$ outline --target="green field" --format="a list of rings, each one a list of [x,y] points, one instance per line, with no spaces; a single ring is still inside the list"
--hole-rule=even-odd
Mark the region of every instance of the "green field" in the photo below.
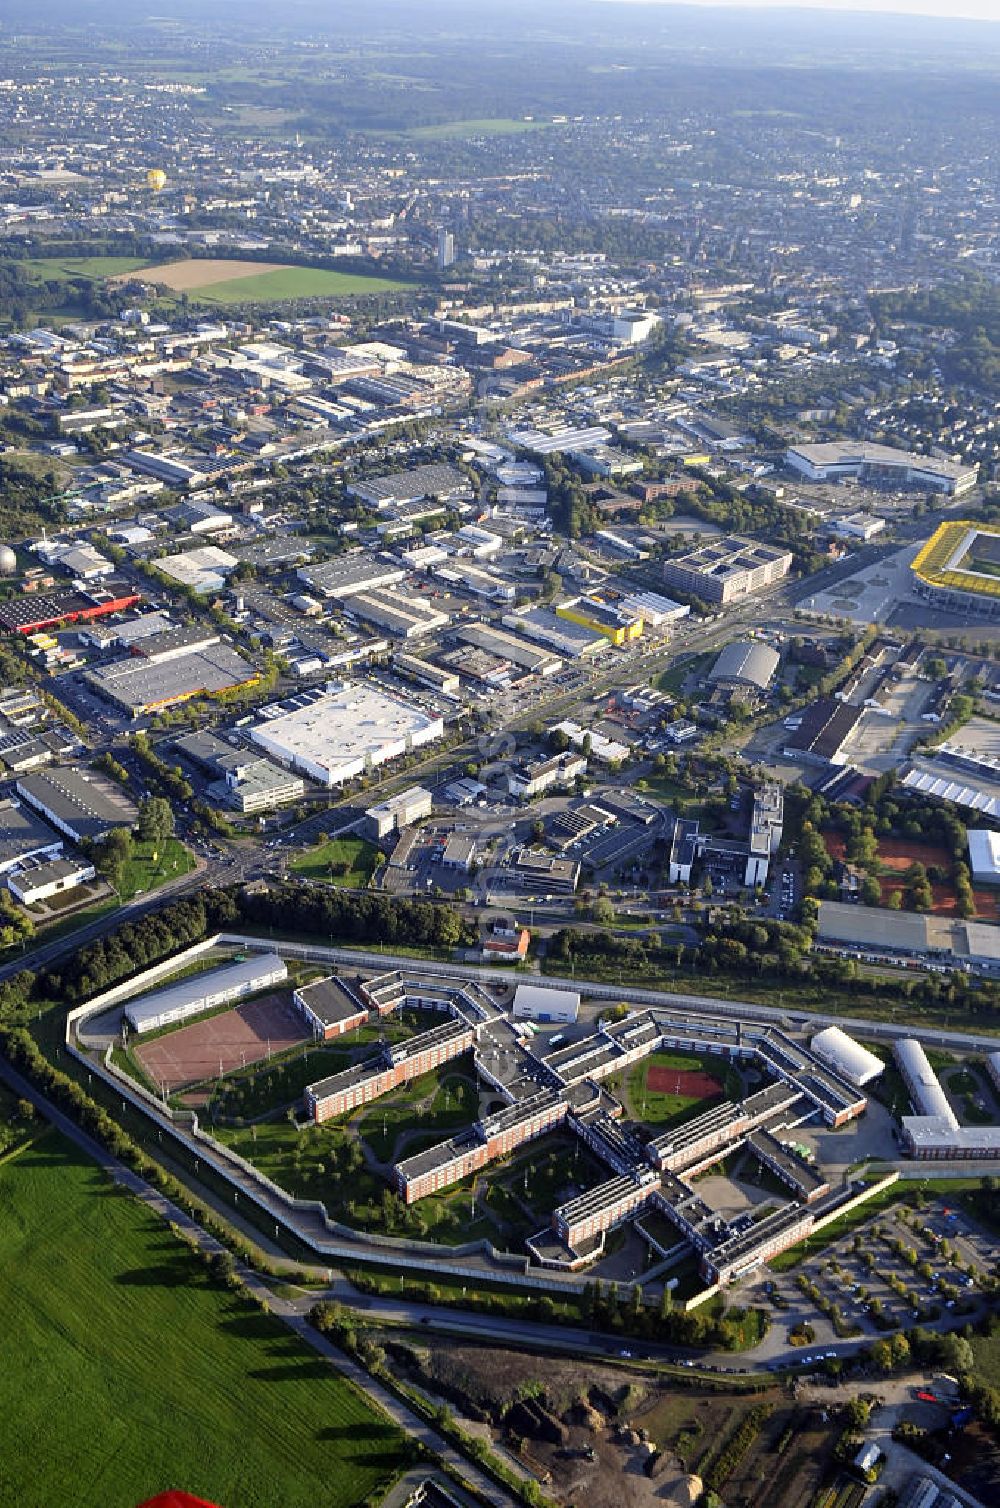
[[[188,291],[190,301],[223,305],[250,302],[266,303],[307,298],[330,298],[403,291],[415,286],[398,280],[374,275],[348,273],[323,268],[287,267],[281,269],[234,279]]]
[[[126,902],[138,894],[156,889],[160,885],[188,873],[194,866],[194,857],[181,841],[175,838],[169,838],[155,846],[155,857],[153,844],[137,841],[134,845],[133,855],[122,867],[121,877],[117,888],[121,901]]]
[[[460,1072],[450,1071],[448,1064],[415,1080],[403,1089],[398,1089],[375,1103],[359,1123],[359,1132],[381,1162],[389,1160],[398,1139],[404,1131],[412,1128],[423,1134],[433,1133],[435,1141],[443,1139],[449,1132],[468,1125],[478,1118],[478,1091],[474,1081]]]
[[[701,1112],[721,1097],[721,1093],[713,1099],[697,1097],[681,1093],[653,1090],[648,1087],[649,1069],[656,1068],[696,1071],[703,1070],[719,1080],[721,1086],[726,1066],[718,1059],[703,1061],[700,1057],[676,1052],[659,1051],[634,1065],[626,1075],[625,1091],[628,1101],[637,1117],[649,1126],[657,1126]]]
[[[289,868],[311,879],[331,883],[337,887],[359,889],[366,887],[376,866],[379,852],[373,845],[358,837],[349,836],[332,839],[291,860]]]
[[[76,278],[84,278],[90,281],[101,281],[150,265],[149,259],[133,257],[95,256],[91,257],[58,257],[33,259],[22,264],[30,274],[42,281],[66,281]]]
[[[442,140],[467,138],[490,135],[498,136],[520,134],[544,129],[551,124],[547,121],[532,121],[510,118],[482,118],[456,121],[411,128],[402,133],[411,139],[426,140]]]
[[[375,1414],[363,1399],[283,1327],[210,1282],[204,1270],[148,1211],[111,1187],[94,1167],[58,1137],[51,1135],[0,1168],[0,1310],[4,1363],[0,1371],[0,1414],[4,1421],[4,1447],[0,1455],[0,1501],[24,1508],[48,1508],[54,1502],[124,1508],[169,1487],[182,1488],[234,1508],[354,1508],[385,1485],[405,1465],[407,1446],[398,1431]]]

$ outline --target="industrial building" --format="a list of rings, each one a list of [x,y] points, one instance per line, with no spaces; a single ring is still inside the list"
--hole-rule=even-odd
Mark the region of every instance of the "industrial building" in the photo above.
[[[786,453],[786,463],[810,481],[838,481],[848,477],[857,478],[871,485],[883,485],[895,488],[914,488],[960,497],[975,487],[978,476],[977,468],[963,463],[919,454],[871,442],[842,440],[831,442],[801,445],[789,448]]]
[[[863,710],[833,697],[822,697],[805,708],[798,723],[789,733],[784,743],[783,752],[786,757],[797,761],[841,766],[847,763],[847,748],[863,717]]]
[[[325,787],[332,787],[368,772],[397,757],[443,736],[443,720],[425,713],[399,696],[392,695],[371,683],[358,680],[336,686],[317,694],[294,698],[291,707],[279,705],[264,709],[264,720],[249,729],[252,740],[281,763],[298,770]]]
[[[46,901],[53,896],[78,887],[94,879],[96,875],[95,866],[84,859],[55,858],[46,860],[40,859],[29,861],[6,873],[6,882],[12,894],[23,904],[27,906]]]
[[[988,973],[1000,971],[1000,926],[950,916],[904,912],[823,900],[819,905],[817,944],[832,951],[846,951],[852,956],[887,958],[923,958],[940,962],[948,967]]]
[[[206,546],[168,557],[155,559],[155,569],[182,586],[190,589],[198,595],[224,592],[227,578],[240,563],[236,557],[214,546]]]
[[[739,690],[763,695],[768,689],[780,664],[780,656],[771,646],[754,640],[742,640],[731,643],[722,650],[709,673],[709,683],[730,690]]]
[[[557,613],[552,608],[536,605],[529,605],[504,613],[501,620],[504,626],[532,641],[543,645],[565,659],[586,659],[595,657],[604,650],[607,640],[603,632]]]
[[[15,800],[3,799],[0,803],[0,875],[31,862],[53,860],[59,857],[63,850],[63,840],[28,809]]]
[[[155,641],[147,640],[128,660],[89,671],[85,678],[97,693],[134,719],[159,709],[175,705],[199,696],[210,696],[256,684],[260,678],[259,670],[228,645],[217,642],[202,646],[203,638],[198,634],[199,648],[165,647],[160,654],[145,655],[143,649]],[[173,632],[182,635],[189,631],[181,629]],[[158,634],[158,640],[173,636]]]
[[[139,592],[126,583],[108,583],[104,588],[89,592],[78,591],[51,594],[29,593],[0,603],[0,630],[28,635],[64,623],[90,622],[136,606],[140,600]]]
[[[347,612],[401,639],[408,640],[441,631],[450,621],[449,615],[421,597],[397,591],[366,590],[352,595],[348,601]]]
[[[385,476],[352,483],[348,488],[349,495],[357,497],[379,510],[431,498],[443,503],[458,500],[471,495],[471,483],[464,473],[449,464],[441,463],[421,466]]]
[[[716,538],[682,555],[666,560],[663,565],[663,578],[666,585],[690,594],[710,603],[726,604],[761,591],[784,577],[792,565],[792,554],[783,548],[734,536]]]
[[[415,655],[404,653],[397,653],[393,659],[393,669],[399,674],[450,697],[455,697],[459,694],[460,678],[457,672],[436,665]]]
[[[128,1002],[122,1016],[136,1034],[146,1033],[198,1015],[208,1010],[283,983],[288,977],[284,961],[275,953],[257,955],[196,974]]]
[[[297,571],[297,577],[313,592],[326,599],[344,600],[358,593],[397,586],[408,573],[396,562],[358,552],[338,557],[315,565],[306,565]]]
[[[132,828],[138,817],[138,810],[134,803],[108,778],[86,769],[55,766],[19,777],[15,787],[18,794],[49,823],[74,842],[100,841],[115,827]]]
[[[618,647],[639,638],[643,629],[643,619],[619,607],[590,596],[581,596],[559,603],[555,609],[557,617],[591,630]]]
[[[500,661],[509,661],[523,673],[536,674],[544,677],[557,673],[562,667],[562,660],[547,651],[529,643],[525,640],[485,624],[470,624],[459,627],[455,632],[455,638],[461,643],[471,645],[486,652]]]

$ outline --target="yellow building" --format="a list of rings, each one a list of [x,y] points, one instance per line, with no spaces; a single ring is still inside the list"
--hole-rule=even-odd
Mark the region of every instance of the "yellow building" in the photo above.
[[[582,597],[559,604],[556,608],[556,616],[599,633],[614,645],[620,646],[641,636],[644,627],[642,619],[593,598]]]

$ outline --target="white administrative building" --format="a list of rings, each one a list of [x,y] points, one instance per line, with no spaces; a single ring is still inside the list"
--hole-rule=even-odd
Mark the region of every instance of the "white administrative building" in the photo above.
[[[284,960],[272,953],[258,955],[194,975],[128,1002],[122,1014],[135,1033],[149,1032],[195,1016],[215,1007],[282,983],[288,978]]]
[[[253,741],[282,763],[331,788],[444,736],[443,718],[429,716],[399,695],[389,693],[372,683],[357,681],[327,688],[323,693],[286,711],[265,709],[265,720],[250,730]]]
[[[547,1022],[574,1023],[577,1019],[581,998],[578,992],[531,984],[519,984],[516,988],[513,1005],[513,1018]]]

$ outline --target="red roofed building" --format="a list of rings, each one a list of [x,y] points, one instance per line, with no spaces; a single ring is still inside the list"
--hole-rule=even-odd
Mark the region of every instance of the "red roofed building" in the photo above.
[[[218,1508],[218,1506],[207,1501],[179,1491],[168,1491],[153,1498],[142,1504],[137,1508]]]

